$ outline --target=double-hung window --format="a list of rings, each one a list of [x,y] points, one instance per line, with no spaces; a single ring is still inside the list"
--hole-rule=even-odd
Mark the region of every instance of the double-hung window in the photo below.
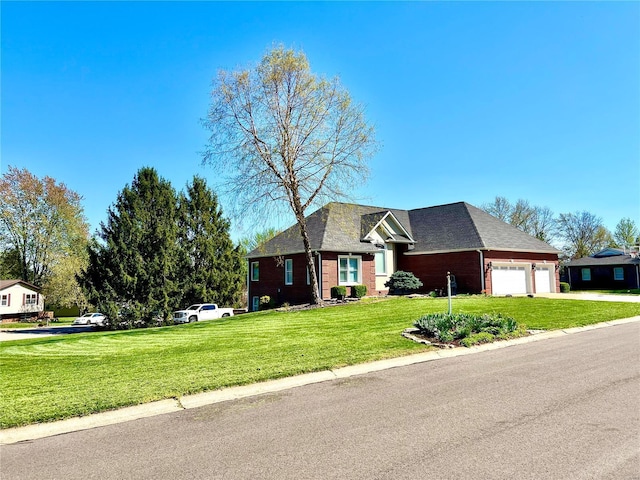
[[[624,279],[624,271],[623,267],[614,267],[613,271],[614,275],[614,280],[619,281],[625,280]]]
[[[357,256],[338,256],[339,264],[339,285],[356,285],[361,283],[361,257]]]
[[[26,294],[25,299],[25,305],[35,305],[37,302],[37,294]]]
[[[9,306],[9,298],[8,294],[4,295],[1,295],[0,298],[0,306]]]
[[[293,259],[285,259],[284,267],[285,277],[285,285],[292,285],[293,283]]]

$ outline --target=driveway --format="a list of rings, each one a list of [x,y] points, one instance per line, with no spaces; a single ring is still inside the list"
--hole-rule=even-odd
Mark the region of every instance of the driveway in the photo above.
[[[55,335],[71,334],[89,332],[94,330],[94,326],[79,325],[75,326],[66,325],[62,326],[56,326],[40,327],[21,329],[8,329],[0,330],[0,341],[5,341],[38,338]]]
[[[595,293],[587,293],[582,292],[578,293],[536,293],[535,296],[538,297],[558,299],[577,300],[603,301],[614,302],[619,302],[640,303],[640,295],[607,294]]]

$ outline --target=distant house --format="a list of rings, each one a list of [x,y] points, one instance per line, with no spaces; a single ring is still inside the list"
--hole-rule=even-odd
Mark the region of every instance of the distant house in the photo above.
[[[40,292],[40,288],[27,282],[20,280],[0,280],[0,320],[17,320],[25,318],[37,317],[44,309],[44,298]]]
[[[596,289],[619,290],[640,288],[640,258],[637,248],[630,251],[614,248],[607,248],[591,256],[573,260],[566,264],[569,281],[572,290],[591,290]]]
[[[321,298],[329,300],[332,286],[366,284],[369,295],[387,294],[385,283],[396,270],[410,271],[422,281],[424,293],[445,288],[447,271],[455,275],[458,293],[486,293],[496,295],[558,292],[558,250],[475,207],[464,202],[450,204],[412,210],[403,210],[342,203],[329,203],[307,217],[307,228],[316,266]],[[257,310],[261,296],[269,296],[277,303],[305,303],[310,301],[309,276],[298,226],[294,225],[248,254],[250,309]]]

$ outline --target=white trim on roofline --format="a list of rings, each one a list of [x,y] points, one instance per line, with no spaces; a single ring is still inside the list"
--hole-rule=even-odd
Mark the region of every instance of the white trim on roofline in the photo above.
[[[557,254],[562,253],[559,251],[541,250],[506,248],[493,248],[481,247],[479,248],[449,249],[445,250],[423,251],[413,251],[405,252],[402,254],[408,256],[437,254],[450,253],[473,252],[482,251],[488,252],[493,251],[500,251],[522,253]]]
[[[364,237],[363,240],[372,240],[371,233],[374,232],[378,227],[382,226],[383,229],[389,233],[386,228],[382,225],[386,220],[388,216],[391,216],[393,220],[406,236],[410,241],[401,243],[415,243],[414,239],[397,218],[389,209],[384,215],[375,225]]]

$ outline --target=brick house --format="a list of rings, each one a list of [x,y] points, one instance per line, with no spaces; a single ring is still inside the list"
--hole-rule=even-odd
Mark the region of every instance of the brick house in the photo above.
[[[444,289],[447,271],[455,275],[459,293],[486,293],[494,295],[558,292],[558,250],[465,202],[449,204],[413,210],[403,210],[342,203],[330,203],[307,216],[307,226],[317,272],[321,299],[330,299],[331,287],[338,285],[366,285],[369,296],[387,294],[385,283],[393,272],[400,270],[410,271],[423,282],[422,292]],[[304,250],[298,227],[294,225],[247,255],[249,266],[248,290],[250,310],[257,310],[260,296],[268,295],[278,303],[300,304],[309,302],[311,297]]]

